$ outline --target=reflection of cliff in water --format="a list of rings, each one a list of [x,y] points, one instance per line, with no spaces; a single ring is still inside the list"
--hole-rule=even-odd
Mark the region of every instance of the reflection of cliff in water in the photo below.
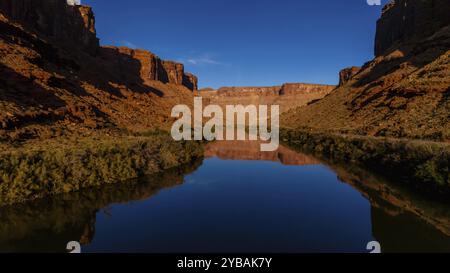
[[[432,252],[441,251],[450,252],[450,204],[443,200],[437,200],[430,197],[425,197],[415,192],[408,188],[386,180],[375,174],[366,171],[358,167],[349,165],[343,166],[331,164],[332,168],[338,175],[340,180],[350,185],[361,193],[366,198],[370,201],[372,208],[372,228],[373,236],[381,242],[384,251],[389,252],[423,252],[428,251]]]
[[[281,146],[277,152],[260,152],[260,142],[238,141],[223,141],[210,143],[205,147],[205,157],[216,157],[227,160],[262,160],[279,162],[285,165],[308,165],[323,164],[328,166],[337,174],[339,179],[359,191],[371,204],[372,230],[374,238],[380,241],[385,252],[424,251],[450,251],[450,204],[443,201],[425,197],[414,192],[408,188],[389,181],[373,173],[368,172],[356,166],[335,164],[318,159],[312,156]]]
[[[205,148],[205,158],[216,157],[225,160],[259,160],[279,162],[285,165],[316,165],[321,163],[313,157],[300,153],[294,151],[281,145],[278,150],[273,152],[261,152],[260,149],[261,142],[257,141],[216,141],[207,144]]]
[[[0,252],[64,252],[68,241],[78,241],[83,245],[89,244],[93,239],[95,232],[96,213],[102,209],[107,210],[108,206],[115,203],[125,203],[147,199],[162,189],[183,184],[184,176],[198,168],[202,162],[199,161],[190,166],[172,170],[166,172],[130,182],[104,186],[99,188],[87,189],[79,192],[61,195],[50,198],[38,200],[32,202],[10,206],[0,208]]]
[[[381,243],[383,252],[428,251],[443,251],[450,252],[450,205],[442,201],[424,197],[398,184],[387,181],[379,176],[355,166],[320,161],[312,157],[281,146],[277,152],[260,152],[260,142],[210,142],[205,148],[205,157],[216,157],[227,160],[259,160],[279,162],[286,165],[302,165],[323,164],[329,166],[337,175],[340,180],[354,188],[371,202],[372,236]],[[112,204],[148,199],[162,189],[182,184],[186,174],[198,168],[202,162],[197,162],[191,166],[167,172],[140,180],[117,184],[49,198],[23,204],[0,208],[0,252],[44,251],[63,252],[68,241],[78,241],[85,245],[91,243],[95,233],[96,215],[99,210],[108,211],[108,207]]]

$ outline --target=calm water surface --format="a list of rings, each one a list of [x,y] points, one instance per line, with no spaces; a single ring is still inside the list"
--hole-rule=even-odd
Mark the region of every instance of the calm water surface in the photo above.
[[[367,252],[366,246],[369,241],[379,240],[384,251],[450,251],[450,211],[448,206],[423,199],[359,170],[350,172],[346,168],[330,167],[311,157],[283,148],[275,153],[260,153],[255,145],[233,143],[212,145],[207,148],[204,160],[186,168],[175,170],[141,180],[41,200],[22,205],[0,208],[0,251],[39,251],[64,252],[67,241],[81,241],[83,252],[268,252],[274,253],[323,252]]]

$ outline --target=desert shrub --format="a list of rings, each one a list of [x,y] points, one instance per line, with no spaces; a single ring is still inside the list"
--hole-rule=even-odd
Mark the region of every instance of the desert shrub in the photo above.
[[[195,142],[174,142],[169,135],[161,132],[157,132],[146,136],[108,138],[100,140],[87,139],[79,142],[75,145],[66,144],[58,146],[49,145],[41,147],[12,149],[0,154],[0,204],[4,204],[32,199],[51,194],[76,191],[83,188],[119,182],[168,169],[197,159],[203,156],[201,145]]]
[[[300,150],[309,152],[338,161],[344,162],[355,163],[373,171],[382,172],[400,181],[417,186],[425,190],[441,192],[450,192],[450,145],[445,143],[432,142],[413,140],[381,138],[377,137],[346,135],[340,135],[321,132],[315,132],[300,130],[283,129],[281,132],[281,138],[284,143],[292,147]]]

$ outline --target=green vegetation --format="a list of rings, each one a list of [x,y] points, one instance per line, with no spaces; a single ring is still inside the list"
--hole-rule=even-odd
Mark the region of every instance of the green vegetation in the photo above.
[[[48,198],[44,198],[27,202],[1,207],[0,222],[0,252],[61,252],[68,241],[77,240],[83,245],[91,243],[95,234],[96,212],[107,207],[111,204],[121,203],[126,204],[141,200],[148,199],[163,189],[174,187],[183,184],[185,175],[195,171],[201,164],[203,160],[199,160],[159,173],[154,174],[137,179],[128,180],[122,183],[109,184],[98,187],[82,189],[76,192],[57,194]],[[29,244],[29,240],[40,243]]]
[[[193,161],[204,156],[200,143],[192,142],[174,142],[168,133],[160,132],[155,132],[140,136],[89,138],[64,143],[51,141],[36,145],[31,145],[15,148],[10,148],[0,154],[0,205],[26,201],[52,194],[76,191],[85,188],[123,181],[168,169]]]
[[[407,183],[422,190],[430,192],[450,193],[450,145],[446,143],[384,138],[363,136],[328,134],[330,133],[317,133],[299,130],[283,129],[281,132],[281,140],[289,146],[337,161],[350,163],[360,165],[367,169],[381,173],[387,174],[394,179],[401,182]]]

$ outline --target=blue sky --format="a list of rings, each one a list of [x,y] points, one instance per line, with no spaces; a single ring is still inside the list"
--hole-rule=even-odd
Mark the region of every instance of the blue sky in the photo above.
[[[101,0],[85,0],[81,3],[92,6],[96,15],[97,32],[102,45],[121,45],[149,50],[163,58],[183,62],[187,71],[198,75],[200,87],[242,86],[263,86],[276,85],[287,82],[303,82],[337,84],[339,70],[347,66],[360,65],[373,58],[373,46],[377,19],[381,13],[381,6],[369,6],[365,0],[230,0],[135,0],[131,1]]]

